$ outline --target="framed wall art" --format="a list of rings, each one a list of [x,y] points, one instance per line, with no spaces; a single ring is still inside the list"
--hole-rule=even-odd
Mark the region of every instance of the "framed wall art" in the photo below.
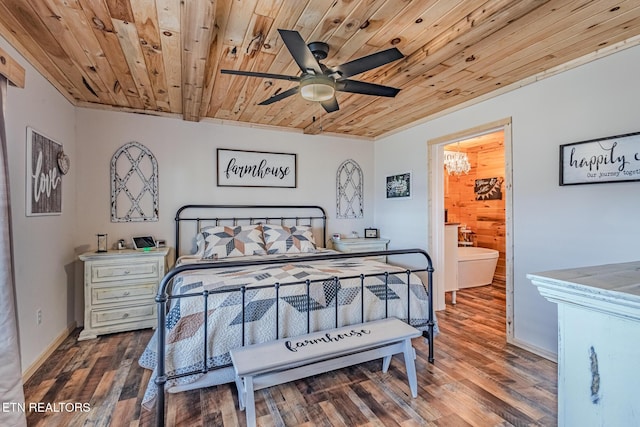
[[[226,186],[245,187],[272,187],[297,188],[297,154],[223,149],[218,148],[217,153],[217,186],[222,187]]]
[[[560,165],[559,182],[560,186],[583,184],[606,183],[640,180],[640,132],[638,132],[562,145],[560,145]]]
[[[502,184],[504,179],[500,177],[494,177],[492,178],[484,178],[475,180],[474,189],[475,198],[477,201],[486,200],[502,200],[503,195],[502,192]]]
[[[386,176],[386,199],[407,199],[411,198],[412,193],[411,182],[411,172],[406,172],[404,173]]]
[[[65,157],[62,145],[30,127],[27,127],[26,150],[26,216],[60,215],[62,211],[62,172],[59,167],[59,159]]]

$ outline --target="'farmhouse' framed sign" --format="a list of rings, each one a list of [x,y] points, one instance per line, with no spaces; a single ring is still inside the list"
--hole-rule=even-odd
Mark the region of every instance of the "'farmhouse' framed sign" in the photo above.
[[[273,187],[296,188],[297,184],[296,168],[297,164],[297,154],[221,149],[217,149],[217,186],[258,187]]]
[[[627,134],[562,145],[560,147],[560,171],[559,182],[560,186],[567,185],[620,182],[625,181],[640,181],[640,132]]]

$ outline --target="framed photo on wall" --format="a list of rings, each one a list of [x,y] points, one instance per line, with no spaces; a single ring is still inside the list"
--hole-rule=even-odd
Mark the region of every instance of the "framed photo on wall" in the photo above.
[[[412,194],[411,181],[411,172],[406,172],[404,173],[386,176],[386,199],[410,199]]]
[[[64,156],[63,145],[27,126],[26,153],[26,216],[60,215],[62,211],[62,174],[59,168],[58,159]]]

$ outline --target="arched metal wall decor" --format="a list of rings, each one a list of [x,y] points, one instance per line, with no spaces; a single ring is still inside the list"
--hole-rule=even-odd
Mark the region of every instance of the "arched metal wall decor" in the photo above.
[[[336,177],[337,193],[337,218],[361,218],[364,216],[363,199],[363,188],[364,182],[362,168],[353,160],[350,159],[343,162],[338,168]]]
[[[111,160],[111,222],[129,222],[158,221],[158,169],[157,160],[148,148],[137,142],[129,142],[118,149],[114,154]]]

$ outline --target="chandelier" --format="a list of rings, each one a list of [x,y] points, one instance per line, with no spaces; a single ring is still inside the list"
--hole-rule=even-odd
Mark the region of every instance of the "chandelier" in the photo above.
[[[469,162],[467,154],[463,152],[453,151],[448,151],[444,150],[444,164],[446,168],[449,175],[453,174],[457,175],[466,174],[470,171],[471,166]]]

